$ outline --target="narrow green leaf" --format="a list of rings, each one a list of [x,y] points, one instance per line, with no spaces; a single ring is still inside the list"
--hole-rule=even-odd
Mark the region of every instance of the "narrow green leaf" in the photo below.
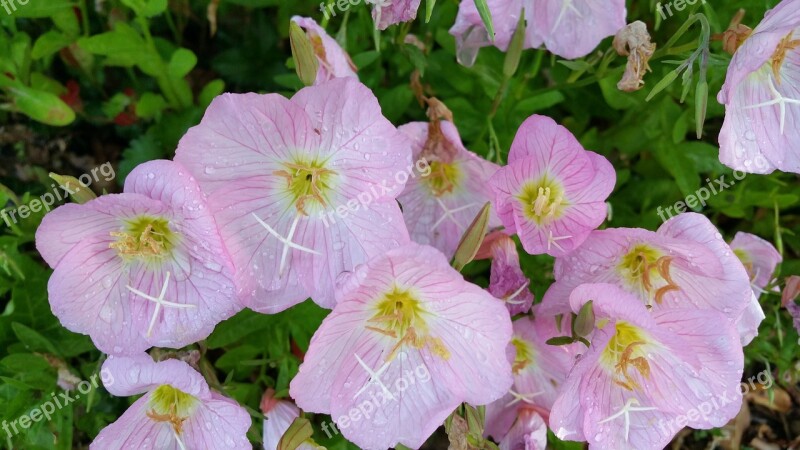
[[[646,101],[648,101],[654,97],[657,94],[665,89],[675,81],[680,74],[678,68],[668,74],[661,80],[656,85],[647,96]]]
[[[434,7],[436,0],[426,0],[426,16],[425,20],[427,24],[430,20]]]
[[[575,341],[572,337],[568,336],[562,336],[558,337],[555,337],[547,340],[545,344],[557,346],[568,345],[574,343]]]
[[[468,228],[465,232],[459,244],[454,257],[453,266],[457,271],[461,271],[467,264],[473,260],[481,245],[488,230],[488,226],[491,209],[491,203],[487,202]]]
[[[290,44],[295,63],[297,75],[305,86],[313,85],[316,79],[319,63],[310,40],[303,29],[296,22],[290,21]]]
[[[493,42],[495,38],[495,35],[491,13],[488,7],[487,0],[474,0],[478,11],[481,18],[488,33],[490,40]]]

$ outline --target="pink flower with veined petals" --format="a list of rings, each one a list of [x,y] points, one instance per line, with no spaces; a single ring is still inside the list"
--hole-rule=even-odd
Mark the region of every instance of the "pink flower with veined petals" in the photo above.
[[[534,300],[534,296],[529,289],[530,280],[526,277],[522,271],[515,241],[503,231],[495,231],[486,236],[475,258],[476,260],[492,258],[490,280],[488,291],[495,297],[504,301],[511,315],[524,314],[530,310]]]
[[[251,423],[250,415],[234,401],[211,390],[202,376],[185,362],[173,359],[155,363],[148,354],[142,354],[134,357],[111,357],[103,364],[103,371],[111,375],[109,383],[104,380],[105,388],[114,396],[131,396],[143,394],[122,416],[102,430],[90,445],[90,450],[112,450],[153,448],[161,450],[216,449],[225,448],[252,449],[246,435]]]
[[[487,5],[491,14],[495,33],[494,40],[490,38],[473,0],[467,0],[460,3],[456,21],[449,33],[456,37],[458,59],[463,65],[470,66],[474,63],[478,50],[482,47],[494,45],[502,50],[506,50],[517,27],[520,15],[524,12],[527,25],[525,31],[524,48],[536,48],[543,44],[550,52],[568,59],[573,59],[585,56],[597,47],[604,38],[614,35],[626,25],[626,9],[624,0],[611,0],[607,2],[598,2],[590,0],[488,0]]]
[[[290,19],[306,30],[306,33],[312,43],[313,49],[319,63],[319,66],[316,79],[314,84],[319,84],[334,78],[349,77],[358,78],[356,73],[357,69],[347,52],[340,46],[336,40],[329,36],[323,28],[318,25],[314,19],[304,17],[296,16]]]
[[[523,407],[520,411],[512,427],[499,444],[500,450],[545,450],[547,446],[547,424],[537,412]]]
[[[404,192],[397,198],[403,208],[403,214],[411,239],[419,244],[430,245],[441,251],[449,258],[453,257],[462,236],[484,205],[492,199],[493,195],[487,184],[489,178],[498,170],[498,166],[481,158],[464,147],[454,125],[446,121],[440,121],[443,145],[447,145],[452,154],[440,155],[425,155],[426,143],[429,138],[429,124],[425,122],[416,122],[400,126],[399,130],[409,137],[412,143],[413,161],[424,161],[427,171],[408,180]],[[500,226],[500,221],[493,213],[490,219],[490,227]]]
[[[555,346],[545,343],[549,339],[567,334],[565,329],[558,332],[556,318],[538,316],[535,320],[531,318],[522,318],[513,322],[513,335],[510,343],[506,350],[507,356],[512,365],[514,383],[508,393],[500,399],[487,406],[485,435],[500,440],[508,434],[515,421],[519,419],[524,410],[534,411],[546,420],[551,409],[574,361],[576,345]]]
[[[782,257],[775,247],[769,242],[753,234],[742,232],[737,232],[730,244],[731,248],[744,265],[750,278],[755,292],[757,296],[763,293],[763,289],[770,284],[773,279],[774,272],[778,264],[782,263]]]
[[[367,0],[367,2],[374,5],[372,13],[376,28],[383,30],[392,25],[413,20],[416,18],[419,7],[422,0]]]
[[[570,301],[572,311],[576,313],[591,299],[596,319],[595,329],[587,338],[591,343],[569,374],[551,411],[550,426],[561,440],[588,441],[590,450],[635,450],[664,448],[684,426],[700,429],[708,429],[722,426],[739,413],[742,399],[739,383],[743,372],[744,358],[736,329],[717,311],[696,309],[690,305],[685,309],[648,309],[639,299],[615,285],[605,284],[588,284],[577,287],[572,293]]]
[[[720,161],[733,169],[750,173],[771,173],[776,169],[787,172],[800,173],[800,92],[800,81],[797,76],[800,71],[800,0],[784,0],[768,12],[762,22],[757,26],[736,51],[730,64],[724,85],[718,96],[718,101],[726,106],[725,119],[719,136],[720,150]]]
[[[655,310],[683,308],[713,309],[722,313],[732,323],[739,326],[743,346],[748,343],[758,334],[758,327],[764,316],[750,286],[749,278],[742,264],[714,226],[706,217],[695,213],[685,213],[668,220],[655,232],[642,229],[608,229],[593,232],[580,248],[566,257],[557,259],[554,269],[556,281],[545,294],[542,302],[543,314],[552,315],[569,312],[569,296],[573,289],[584,283],[614,283],[635,296],[643,304]]]
[[[278,95],[224,94],[212,103],[200,125],[189,130],[180,143],[176,156],[195,176],[206,194],[236,267],[237,288],[241,299],[251,308],[261,312],[275,313],[312,297],[320,306],[332,308],[335,279],[341,273],[367,261],[371,257],[408,242],[408,235],[396,197],[404,188],[395,175],[411,167],[411,152],[407,138],[382,116],[377,100],[367,87],[352,78],[338,78],[319,85],[304,88],[290,100]],[[366,192],[368,202],[360,200]]]
[[[525,250],[530,254],[546,253],[555,256],[563,256],[576,248],[586,239],[590,232],[603,222],[607,213],[606,199],[613,189],[616,179],[613,167],[604,157],[584,149],[571,133],[548,117],[533,115],[522,124],[512,144],[508,158],[508,165],[500,169],[489,181],[495,193],[495,207],[504,225],[509,231],[518,234]]]
[[[123,194],[105,195],[82,205],[70,204],[59,207],[46,216],[36,234],[37,248],[47,263],[55,270],[48,283],[49,300],[54,313],[65,327],[75,332],[88,334],[99,349],[110,354],[137,354],[153,346],[179,348],[206,338],[218,323],[232,316],[243,307],[236,300],[233,278],[233,265],[199,187],[186,169],[172,161],[152,161],[136,167],[127,177]]]
[[[505,353],[511,335],[511,320],[503,304],[482,289],[465,281],[449,264],[447,258],[434,248],[411,243],[374,259],[342,279],[337,291],[337,305],[315,334],[298,374],[291,382],[290,393],[304,411],[330,414],[345,437],[363,449],[386,449],[400,443],[411,448],[419,448],[461,402],[483,405],[500,398],[512,384],[511,368]]]

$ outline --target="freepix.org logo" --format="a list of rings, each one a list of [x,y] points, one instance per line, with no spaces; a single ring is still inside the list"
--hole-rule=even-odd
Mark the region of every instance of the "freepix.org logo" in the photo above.
[[[0,0],[0,6],[5,10],[8,15],[11,15],[18,10],[18,6],[26,6],[31,0]],[[39,0],[42,1],[44,0]]]

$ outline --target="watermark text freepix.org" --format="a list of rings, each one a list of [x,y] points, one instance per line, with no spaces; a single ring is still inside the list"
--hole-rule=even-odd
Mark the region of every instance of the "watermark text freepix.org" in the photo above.
[[[17,5],[24,6],[28,4],[31,0],[0,0],[0,6],[5,10],[8,15],[12,15],[13,13],[17,11]],[[48,0],[38,0],[41,1],[50,1]]]
[[[63,391],[57,394],[54,392],[50,394],[51,398],[29,412],[10,422],[3,420],[2,424],[2,428],[6,435],[10,438],[30,428],[33,423],[37,423],[43,420],[50,421],[54,413],[69,405],[98,387],[100,380],[106,386],[114,384],[114,377],[106,368],[99,372],[101,373],[92,375],[89,380],[84,380],[77,384],[77,392]]]
[[[657,3],[656,7],[657,11],[664,21],[666,20],[674,15],[672,8],[679,12],[684,10],[688,6],[694,5],[699,2],[706,5],[706,0],[673,0],[662,4],[662,2]]]
[[[31,200],[27,205],[21,205],[15,209],[4,209],[0,210],[0,216],[7,226],[10,228],[12,223],[17,224],[20,219],[27,219],[33,213],[39,212],[43,209],[49,213],[50,207],[58,201],[62,201],[83,189],[89,189],[90,184],[100,182],[100,176],[102,176],[104,181],[108,182],[114,179],[116,174],[110,162],[108,162],[92,169],[90,173],[86,173],[77,178],[81,186],[74,187],[50,185],[52,192],[48,192],[35,199]]]

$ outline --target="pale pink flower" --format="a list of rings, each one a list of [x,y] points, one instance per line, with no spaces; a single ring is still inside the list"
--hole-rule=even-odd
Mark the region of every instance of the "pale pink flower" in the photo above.
[[[513,322],[513,335],[506,352],[512,367],[514,382],[508,393],[503,397],[487,406],[485,434],[500,440],[506,435],[525,410],[532,411],[546,420],[557,397],[559,390],[574,362],[575,346],[553,346],[546,343],[548,339],[568,334],[568,328],[558,331],[556,318],[537,316],[536,321],[532,318],[522,318]]]
[[[377,100],[367,87],[352,78],[338,78],[319,85],[304,88],[290,100],[276,94],[224,94],[213,101],[200,125],[189,130],[180,143],[176,156],[198,180],[206,195],[236,267],[236,279],[239,296],[250,308],[267,313],[277,312],[310,298],[325,307],[332,307],[335,278],[341,273],[409,240],[396,198],[404,186],[395,175],[411,167],[411,153],[408,141],[382,114]]]
[[[547,446],[547,426],[541,416],[534,411],[529,409],[521,409],[512,427],[499,444],[500,450],[545,450]]]
[[[377,29],[384,30],[390,26],[396,24],[410,21],[415,19],[422,0],[366,0],[373,5],[372,15]]]
[[[550,426],[561,440],[589,441],[589,450],[635,450],[664,448],[684,426],[700,429],[709,429],[723,426],[739,412],[742,400],[739,382],[743,373],[744,357],[735,328],[718,311],[697,309],[688,304],[686,309],[648,309],[639,299],[613,284],[588,284],[577,287],[573,292],[570,301],[572,312],[577,313],[586,302],[592,300],[596,323],[594,331],[587,338],[592,343],[570,372],[551,411]]]
[[[534,115],[527,119],[520,127],[510,149],[507,166],[503,167],[489,180],[495,195],[495,207],[504,225],[509,231],[518,235],[526,252],[533,254],[547,253],[553,256],[563,256],[576,248],[588,237],[589,233],[604,221],[607,213],[606,199],[613,189],[616,179],[613,167],[604,157],[584,149],[574,136],[566,129],[545,116]]]
[[[493,296],[504,301],[511,315],[523,314],[529,311],[535,298],[529,289],[530,281],[524,274],[520,266],[519,256],[515,241],[503,231],[496,231],[487,235],[475,259],[491,259],[490,281],[488,290]]]
[[[234,401],[211,390],[202,376],[185,362],[173,359],[155,363],[149,355],[142,354],[134,357],[111,357],[103,364],[103,371],[110,374],[110,381],[104,383],[107,390],[114,396],[132,396],[143,394],[121,417],[101,431],[90,446],[91,450],[155,449],[164,450],[213,449],[229,448],[252,449],[246,435],[251,423],[250,415]]]
[[[403,192],[398,198],[403,210],[403,215],[411,238],[414,242],[432,246],[443,252],[448,258],[452,258],[465,231],[486,203],[494,197],[487,181],[500,168],[496,164],[486,161],[464,147],[457,130],[453,124],[447,121],[440,121],[442,146],[447,145],[449,152],[427,153],[429,136],[429,122],[416,122],[404,125],[399,128],[412,142],[412,155],[417,167],[425,167],[422,172],[409,179]],[[500,226],[500,222],[494,212],[490,219],[490,227]]]
[[[718,101],[726,106],[726,116],[719,136],[720,150],[720,161],[731,168],[744,172],[765,174],[777,170],[800,173],[800,79],[796,76],[800,71],[800,0],[784,0],[768,12],[763,20],[744,41],[735,53],[728,69],[726,80],[718,96]]]
[[[233,265],[199,187],[186,169],[172,161],[152,161],[136,167],[127,177],[123,194],[105,195],[82,205],[70,204],[57,208],[45,217],[36,234],[37,248],[47,263],[55,270],[48,283],[49,300],[54,313],[65,327],[75,332],[88,334],[101,351],[112,354],[137,354],[153,346],[179,348],[206,338],[218,323],[242,309],[235,296]]]
[[[757,296],[764,292],[762,290],[772,282],[776,267],[782,262],[782,257],[775,247],[769,242],[753,234],[742,232],[737,232],[730,244],[731,248],[744,265],[748,273],[754,290]]]
[[[456,39],[458,60],[469,67],[474,63],[478,50],[482,47],[493,45],[505,51],[508,47],[523,10],[527,24],[525,31],[524,48],[536,48],[543,44],[550,52],[567,59],[579,58],[587,55],[598,46],[603,39],[614,35],[626,25],[626,9],[624,0],[611,0],[607,2],[598,2],[590,0],[488,0],[487,4],[491,13],[495,32],[494,40],[489,36],[473,0],[465,0],[460,3],[456,21],[450,32]]]
[[[329,36],[323,28],[318,25],[314,19],[304,17],[296,16],[291,19],[306,31],[306,33],[312,43],[313,49],[319,63],[315,84],[319,84],[334,78],[347,77],[358,78],[357,73],[357,69],[347,52],[340,46],[336,40]]]
[[[593,232],[580,248],[566,257],[557,259],[554,268],[555,282],[545,294],[542,302],[543,314],[552,315],[569,312],[569,296],[574,288],[585,283],[613,283],[635,296],[644,305],[655,310],[684,308],[712,309],[720,312],[733,324],[740,325],[743,345],[748,343],[758,334],[758,327],[764,316],[750,286],[749,278],[743,266],[716,228],[706,217],[695,213],[685,213],[668,220],[655,232],[642,229],[608,229]]]
[[[503,304],[480,288],[465,281],[461,275],[449,266],[447,258],[434,248],[411,243],[374,259],[343,279],[337,290],[338,304],[316,332],[298,374],[291,382],[290,393],[304,411],[330,414],[344,436],[362,449],[386,449],[400,443],[411,448],[419,448],[461,402],[482,406],[500,398],[512,384],[511,368],[504,352],[511,337],[511,320]]]

